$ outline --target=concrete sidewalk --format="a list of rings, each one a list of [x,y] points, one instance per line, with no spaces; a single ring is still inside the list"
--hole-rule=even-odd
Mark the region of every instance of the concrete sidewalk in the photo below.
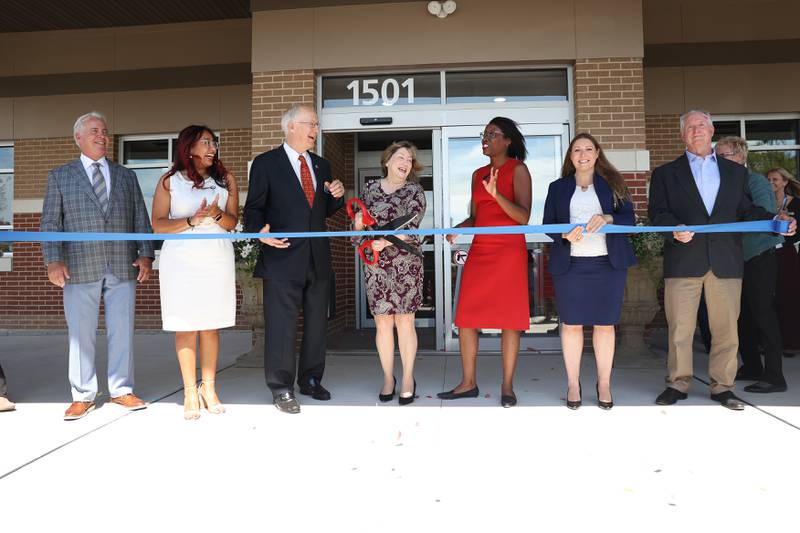
[[[615,409],[605,412],[595,406],[593,359],[586,356],[583,367],[584,406],[575,412],[564,408],[565,376],[560,355],[522,354],[515,386],[520,406],[510,409],[499,408],[500,357],[489,355],[479,357],[479,399],[439,402],[434,393],[453,387],[461,376],[458,356],[422,355],[417,362],[418,400],[408,408],[376,401],[381,374],[375,356],[329,355],[324,383],[334,395],[330,403],[300,397],[303,412],[296,417],[279,413],[272,405],[261,370],[228,366],[249,347],[249,334],[225,332],[217,387],[228,413],[186,423],[182,418],[182,392],[171,334],[136,335],[137,392],[152,404],[147,410],[131,413],[107,404],[78,422],[60,420],[69,400],[64,335],[0,336],[0,355],[18,411],[0,414],[0,521],[3,531],[158,531],[170,529],[209,531],[500,531],[670,531],[677,529],[741,531],[797,529],[795,480],[800,479],[800,358],[785,359],[789,392],[763,396],[739,394],[752,405],[743,412],[731,412],[708,400],[703,356],[696,354],[697,379],[687,401],[665,408],[652,404],[663,387],[663,370],[649,365],[616,369],[613,377]]]

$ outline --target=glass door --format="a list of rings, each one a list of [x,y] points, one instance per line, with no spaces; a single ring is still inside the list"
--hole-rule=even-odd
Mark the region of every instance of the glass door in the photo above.
[[[480,136],[485,124],[473,126],[446,127],[441,130],[441,160],[442,165],[441,200],[441,227],[452,227],[468,217],[471,194],[471,177],[474,170],[487,164],[488,160],[482,153]],[[528,252],[530,304],[530,325],[521,337],[521,351],[560,350],[557,313],[555,307],[552,283],[546,271],[547,258],[543,245],[551,241],[545,234],[528,234],[526,238]],[[533,177],[531,224],[541,224],[545,198],[550,183],[559,177],[564,153],[569,140],[569,130],[566,124],[535,125],[528,124],[520,127],[525,138],[528,151],[527,165]],[[469,253],[472,237],[461,235],[451,246],[446,239],[437,237],[436,244],[442,253],[437,256],[441,262],[440,271],[444,274],[441,285],[442,303],[439,312],[442,349],[458,351],[458,329],[453,323],[464,262]],[[480,332],[480,349],[493,351],[500,349],[500,330],[485,329]]]

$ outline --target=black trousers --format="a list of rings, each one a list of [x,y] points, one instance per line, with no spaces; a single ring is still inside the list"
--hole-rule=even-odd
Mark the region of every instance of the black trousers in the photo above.
[[[742,289],[741,311],[738,323],[739,348],[743,364],[743,373],[762,376],[760,380],[777,385],[785,385],[785,379],[782,370],[782,344],[779,324],[775,304],[775,296],[777,273],[777,264],[775,252],[771,249],[745,262]],[[762,363],[759,351],[759,346],[764,348],[764,362]]]
[[[310,263],[305,281],[297,281],[264,279],[263,284],[263,292],[265,327],[265,375],[267,384],[274,396],[293,390],[296,375],[298,384],[308,383],[312,378],[321,382],[325,367],[327,316],[330,280],[316,277],[313,267]],[[303,313],[303,334],[298,365],[295,359],[295,342],[299,312],[302,307]]]
[[[5,375],[1,365],[0,366],[0,397],[5,397],[7,394],[7,385]]]

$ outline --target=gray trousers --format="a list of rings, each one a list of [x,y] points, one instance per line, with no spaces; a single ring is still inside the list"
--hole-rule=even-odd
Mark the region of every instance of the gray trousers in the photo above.
[[[111,398],[132,393],[134,382],[133,347],[136,281],[121,281],[108,271],[98,282],[64,285],[64,308],[69,332],[69,378],[73,401],[94,401],[98,391],[95,361],[95,352],[100,299],[104,300],[108,355],[108,387]]]

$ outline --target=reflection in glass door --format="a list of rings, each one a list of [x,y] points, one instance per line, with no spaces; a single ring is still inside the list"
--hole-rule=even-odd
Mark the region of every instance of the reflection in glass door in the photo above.
[[[471,192],[471,179],[473,171],[489,162],[482,152],[479,135],[485,125],[442,128],[442,164],[443,172],[442,189],[442,227],[452,227],[468,217]],[[545,271],[547,258],[542,246],[551,240],[544,234],[531,234],[526,236],[529,261],[530,325],[521,338],[521,350],[559,350],[558,321],[551,280]],[[557,124],[553,125],[521,125],[529,154],[526,163],[533,177],[531,225],[541,223],[544,203],[549,184],[559,177],[564,149],[568,141],[568,126]],[[453,245],[441,239],[444,278],[443,289],[443,318],[444,349],[458,351],[458,330],[453,323],[464,259],[468,256],[472,236],[459,236]],[[500,350],[500,330],[481,330],[481,350]]]

